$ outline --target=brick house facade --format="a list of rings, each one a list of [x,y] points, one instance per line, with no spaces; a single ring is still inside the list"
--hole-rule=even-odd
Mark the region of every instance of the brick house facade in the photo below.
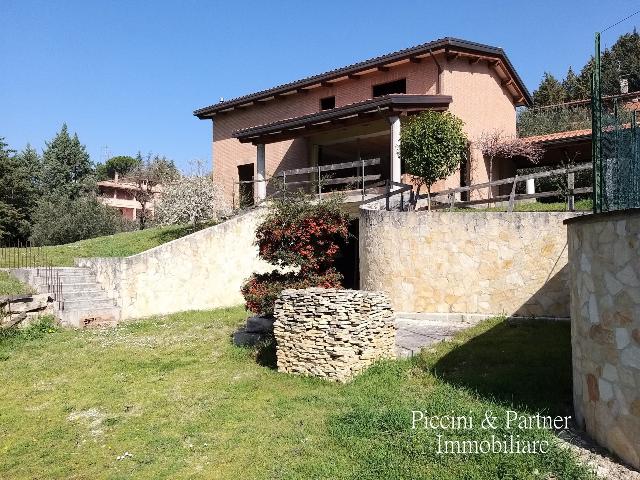
[[[459,171],[435,186],[436,190],[488,180],[488,166],[473,144],[484,131],[499,130],[508,135],[516,134],[516,106],[531,104],[530,95],[502,49],[456,39],[445,38],[252,94],[218,103],[195,111],[197,118],[213,120],[212,149],[214,180],[222,186],[226,200],[231,202],[238,198],[238,180],[270,178],[285,170],[355,160],[362,157],[381,158],[380,175],[399,182],[404,174],[398,152],[399,134],[403,120],[408,115],[427,109],[448,110],[462,119],[470,142],[470,159]],[[504,163],[494,169],[494,179],[509,176],[514,170],[510,164]],[[259,200],[266,194],[264,182],[254,184],[253,196]]]

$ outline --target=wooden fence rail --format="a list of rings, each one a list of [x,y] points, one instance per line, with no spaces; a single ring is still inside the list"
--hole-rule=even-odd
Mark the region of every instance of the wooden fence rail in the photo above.
[[[430,197],[432,201],[439,202],[431,207],[435,209],[462,207],[508,201],[508,212],[512,212],[516,201],[520,200],[560,196],[567,196],[567,209],[572,212],[575,208],[575,195],[591,193],[593,187],[574,188],[575,182],[575,173],[592,169],[590,162],[569,167],[540,172],[493,181],[469,186],[454,188],[428,194],[419,195],[417,199],[426,199]],[[516,185],[527,180],[553,177],[567,174],[567,191],[559,190],[526,194],[516,194]],[[467,192],[509,184],[513,185],[510,195],[501,195],[480,199],[464,201],[456,200],[455,196],[459,193]]]

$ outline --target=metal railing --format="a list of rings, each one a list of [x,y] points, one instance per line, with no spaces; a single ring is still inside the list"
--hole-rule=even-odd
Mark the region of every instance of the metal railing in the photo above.
[[[431,208],[436,209],[462,207],[508,201],[508,212],[512,212],[516,201],[530,199],[554,197],[567,197],[567,210],[574,211],[575,207],[575,195],[586,194],[593,192],[592,187],[575,188],[575,173],[592,169],[592,164],[584,163],[579,165],[522,175],[474,185],[449,189],[431,193],[431,200],[436,202]],[[533,179],[537,179],[556,176],[566,175],[566,190],[558,190],[524,194],[516,194],[516,187],[518,183]],[[511,194],[493,196],[485,198],[463,201],[456,199],[456,194],[486,189],[492,190],[493,187],[512,184]],[[420,195],[417,199],[426,199],[430,195]]]
[[[0,246],[0,268],[15,269],[29,269],[34,270],[35,278],[41,280],[40,287],[45,288],[47,293],[57,302],[59,310],[64,310],[64,300],[62,280],[59,270],[55,268],[46,248],[39,246],[34,246],[29,242],[24,243],[17,242],[13,245],[8,245]]]

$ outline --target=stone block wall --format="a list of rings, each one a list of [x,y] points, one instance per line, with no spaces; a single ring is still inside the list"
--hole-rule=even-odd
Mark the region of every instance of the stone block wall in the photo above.
[[[394,310],[404,312],[498,314],[528,316],[569,317],[569,295],[567,271],[566,228],[562,221],[576,215],[571,213],[534,212],[518,213],[483,212],[394,212],[360,209],[360,289],[387,292]]]
[[[577,420],[595,440],[635,467],[640,469],[640,210],[594,215],[568,221],[569,254],[571,285],[571,308],[574,406]]]
[[[76,266],[90,268],[96,275],[96,279],[121,307],[121,319],[142,317],[191,310],[234,306],[244,302],[239,287],[254,272],[269,271],[272,267],[258,257],[258,250],[254,242],[256,229],[264,214],[264,209],[256,209],[216,225],[129,257],[76,259]]]
[[[277,343],[277,369],[282,372],[309,375],[345,382],[379,359],[395,357],[395,336],[394,315],[388,300],[383,293],[352,290],[311,288],[300,290],[285,290],[276,302],[275,311],[274,335]]]

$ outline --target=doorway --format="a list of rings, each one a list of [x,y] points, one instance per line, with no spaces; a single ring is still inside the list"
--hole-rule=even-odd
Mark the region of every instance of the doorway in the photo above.
[[[254,166],[253,162],[248,164],[240,165],[238,166],[239,192],[239,205],[241,209],[250,207],[254,205],[254,183],[252,183],[254,179]]]

